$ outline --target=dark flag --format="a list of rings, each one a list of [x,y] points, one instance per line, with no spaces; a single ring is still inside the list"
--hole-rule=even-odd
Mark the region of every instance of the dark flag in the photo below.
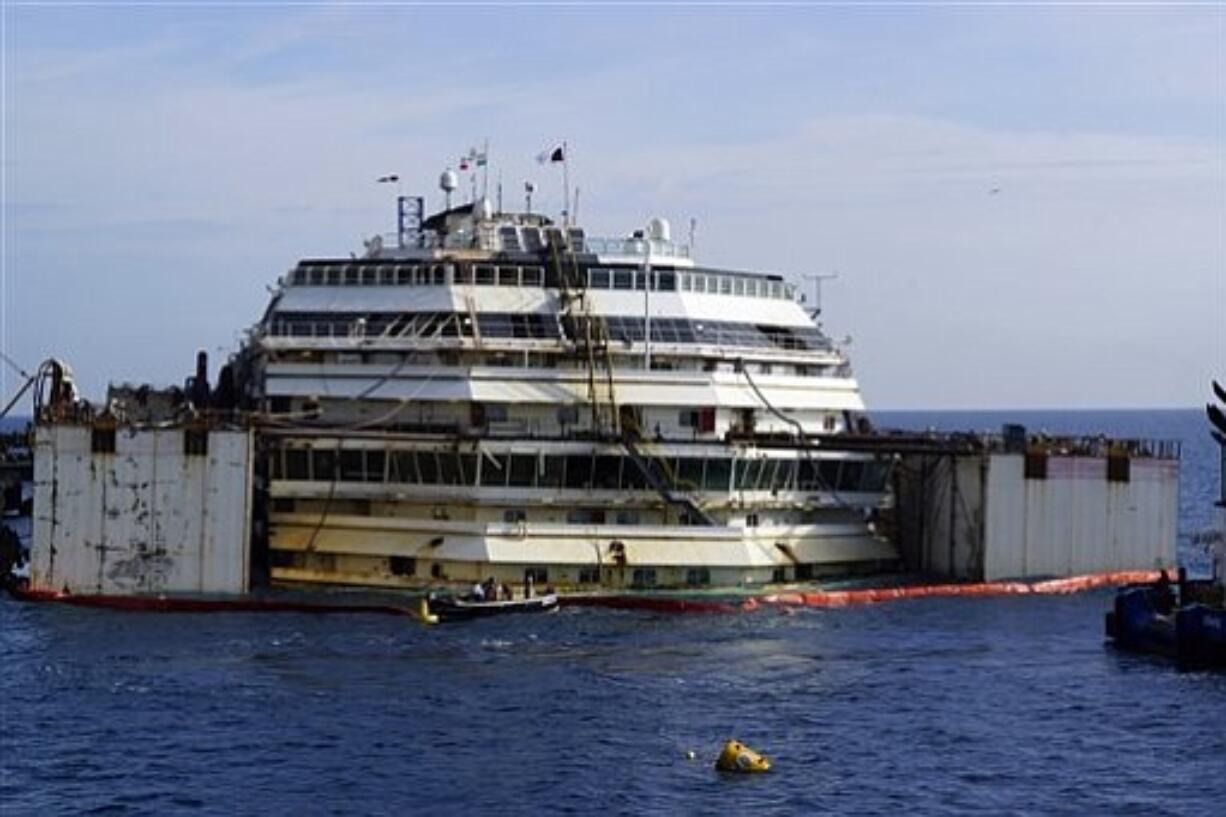
[[[561,145],[550,151],[546,151],[537,155],[537,161],[541,164],[563,162],[565,161],[564,149]]]

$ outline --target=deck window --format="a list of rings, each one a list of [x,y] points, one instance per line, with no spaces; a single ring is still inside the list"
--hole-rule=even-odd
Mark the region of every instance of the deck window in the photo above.
[[[542,488],[562,488],[565,464],[565,458],[558,456],[546,456],[542,458],[538,478],[538,486]]]
[[[526,266],[522,268],[522,286],[529,287],[538,287],[542,285],[543,272],[542,268],[537,266]]]
[[[632,587],[637,588],[652,588],[656,586],[657,582],[657,574],[655,568],[637,568],[633,570],[632,579]]]
[[[704,586],[711,584],[710,569],[702,566],[702,568],[691,568],[687,570],[686,579],[686,584],[691,587]]]
[[[695,275],[693,278],[693,291],[697,293],[705,293],[705,276],[699,275]]]
[[[610,274],[609,270],[600,268],[594,268],[589,271],[589,287],[595,289],[608,289],[610,284]]]
[[[537,469],[537,454],[513,454],[511,458],[509,481],[510,487],[534,487],[535,476]]]
[[[366,452],[366,461],[365,480],[368,482],[384,482],[386,477],[386,455],[384,451],[370,450]]]
[[[497,277],[499,286],[519,286],[519,281],[518,268],[513,266],[501,266],[497,268]]]
[[[478,265],[474,267],[474,280],[477,285],[493,285],[495,280],[495,271],[492,266],[484,265]]]
[[[284,478],[288,480],[305,481],[310,479],[310,469],[309,452],[303,449],[289,448],[284,451]]]
[[[365,480],[365,473],[364,452],[360,450],[343,450],[340,455],[341,471],[341,481],[356,482]]]
[[[439,481],[439,469],[435,451],[417,451],[416,456],[417,468],[420,478],[422,484],[437,484]]]
[[[312,454],[312,479],[316,481],[324,481],[331,482],[337,480],[337,454],[336,450],[320,449],[313,449]]]
[[[688,274],[681,274],[681,290],[686,292],[691,291],[691,276]]]
[[[585,490],[589,489],[591,485],[591,466],[592,456],[586,455],[572,455],[566,457],[566,463],[565,484],[567,488]]]
[[[619,484],[619,473],[622,458],[614,456],[596,456],[593,474],[593,488],[600,490],[618,490]]]
[[[472,268],[465,266],[456,266],[453,279],[454,283],[458,285],[463,284],[465,285],[473,283],[472,272]]]
[[[388,471],[388,482],[403,483],[414,483],[418,482],[413,451],[394,451],[389,454]]]
[[[361,270],[361,285],[378,285],[379,270],[374,268],[366,268]]]
[[[634,276],[632,270],[615,270],[613,276],[613,288],[617,290],[629,290],[633,288],[633,280]]]
[[[749,491],[756,490],[758,480],[761,470],[761,460],[746,460],[738,463],[737,482],[737,489],[744,491]]]
[[[661,291],[675,291],[677,286],[676,273],[671,271],[662,271],[657,274],[656,288]]]
[[[700,490],[703,484],[703,458],[680,458],[677,471],[678,487],[683,490]]]
[[[731,460],[722,458],[712,458],[707,460],[704,483],[706,489],[712,491],[728,491],[731,474]]]

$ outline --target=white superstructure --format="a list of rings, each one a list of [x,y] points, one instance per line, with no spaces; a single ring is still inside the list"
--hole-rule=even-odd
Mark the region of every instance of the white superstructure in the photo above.
[[[823,442],[857,431],[865,409],[845,354],[824,335],[782,276],[702,267],[659,218],[629,238],[596,239],[532,213],[498,213],[483,199],[422,219],[422,199],[400,197],[400,235],[369,241],[363,258],[304,260],[285,275],[237,362],[234,378],[248,405],[264,415],[259,462],[266,462],[269,570],[274,581],[390,586],[485,578],[584,587],[704,586],[786,581],[874,567],[897,557],[892,547],[871,532],[865,518],[885,499],[890,463],[867,454],[823,449]]]

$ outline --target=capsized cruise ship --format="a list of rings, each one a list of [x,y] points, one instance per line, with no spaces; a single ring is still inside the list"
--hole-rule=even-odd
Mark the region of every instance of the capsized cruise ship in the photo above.
[[[273,582],[398,587],[484,579],[581,589],[725,586],[792,581],[890,566],[898,554],[869,521],[885,500],[892,462],[869,453],[823,449],[823,442],[866,429],[865,409],[846,354],[819,328],[792,284],[779,274],[701,265],[661,218],[617,238],[596,238],[569,221],[530,212],[501,212],[482,196],[426,217],[423,197],[401,196],[398,200],[398,234],[368,240],[363,257],[304,259],[279,280],[269,305],[223,382],[260,418],[255,469],[257,522],[252,549]],[[457,179],[449,171],[439,182],[449,200]]]

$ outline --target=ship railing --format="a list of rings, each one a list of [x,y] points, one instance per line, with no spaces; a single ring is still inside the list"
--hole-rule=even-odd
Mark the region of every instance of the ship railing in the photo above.
[[[880,439],[887,440],[907,436],[964,450],[984,451],[990,453],[1019,453],[1074,457],[1148,459],[1178,461],[1182,455],[1182,440],[1161,438],[1116,438],[1105,435],[1063,435],[1040,432],[1028,434],[1020,427],[1016,433],[1000,432],[929,432],[918,435],[887,429]]]
[[[585,250],[600,255],[631,256],[641,258],[646,255],[649,243],[652,257],[691,258],[691,248],[687,245],[679,242],[629,237],[597,237],[589,236],[584,239]]]

